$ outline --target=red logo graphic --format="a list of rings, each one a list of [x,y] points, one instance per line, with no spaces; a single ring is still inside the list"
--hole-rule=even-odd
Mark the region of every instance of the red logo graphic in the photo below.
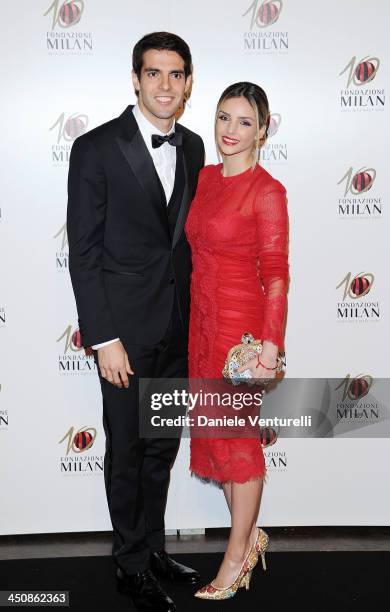
[[[76,433],[73,439],[73,447],[76,447],[79,451],[86,450],[93,444],[93,435],[88,431],[82,431],[77,433]]]
[[[73,333],[71,324],[65,330],[63,334],[56,340],[59,342],[63,339],[65,340],[65,344],[63,352],[64,354],[68,352],[76,352],[76,353],[80,351],[82,347],[81,345],[80,334],[79,330],[77,328]]]
[[[349,70],[348,78],[346,86],[348,88],[352,83],[357,86],[365,85],[374,79],[378,71],[380,64],[379,58],[366,56],[356,63],[356,56],[353,56],[351,60],[339,74],[340,76]]]
[[[71,0],[63,3],[60,9],[59,14],[59,22],[62,27],[69,27],[76,24],[80,20],[82,13],[82,3]]]
[[[344,284],[344,294],[342,299],[344,300],[347,296],[352,299],[357,299],[362,297],[368,293],[372,287],[374,281],[374,277],[372,273],[361,272],[351,279],[351,273],[349,272],[336,288],[337,289]]]
[[[339,185],[344,181],[346,182],[344,194],[344,198],[347,196],[348,192],[354,195],[359,195],[370,190],[374,183],[376,176],[376,170],[372,168],[363,167],[359,169],[353,174],[353,169],[354,168],[350,167],[344,176],[340,180],[337,184]]]
[[[72,451],[77,454],[79,454],[88,450],[92,447],[97,435],[97,430],[93,427],[89,427],[85,426],[81,428],[75,433],[75,429],[73,425],[66,433],[64,437],[59,441],[59,445],[67,439],[67,446],[66,455],[68,455],[70,451]]]
[[[367,276],[361,275],[354,278],[351,283],[350,288],[351,293],[356,297],[361,297],[368,293],[371,285],[371,282]]]
[[[81,113],[74,113],[65,120],[65,113],[63,112],[49,129],[49,132],[58,126],[57,139],[57,145],[62,140],[69,142],[73,141],[76,138],[86,132],[89,121],[88,115]]]
[[[255,24],[259,28],[264,28],[274,24],[279,18],[283,5],[282,0],[264,0],[260,4],[260,0],[254,0],[242,17],[244,17],[251,12],[251,20],[250,29],[252,29]]]
[[[77,137],[85,132],[86,128],[86,123],[81,119],[80,115],[74,117],[70,117],[65,124],[65,133],[69,138],[69,140],[73,140]]]
[[[77,24],[80,20],[84,10],[84,0],[65,0],[60,7],[59,4],[59,0],[54,0],[44,15],[45,16],[49,14],[52,10],[53,14],[52,29],[57,25],[62,28],[68,28]]]
[[[351,399],[356,400],[366,396],[370,388],[370,381],[367,379],[372,378],[367,376],[362,378],[358,377],[354,378],[351,382],[348,388],[348,395]],[[363,375],[358,375],[361,376]]]
[[[372,185],[373,181],[373,176],[370,175],[369,172],[363,171],[365,172],[359,172],[354,175],[352,183],[353,187],[357,193],[361,193],[370,189]]]
[[[79,330],[77,329],[72,335],[71,341],[74,346],[78,349],[80,349],[82,348],[81,335]]]
[[[376,70],[376,67],[372,61],[363,61],[356,67],[355,72],[355,76],[357,80],[361,83],[365,83],[369,81],[373,76]]]
[[[335,389],[336,390],[343,386],[343,392],[342,401],[344,401],[347,397],[352,400],[358,400],[367,395],[373,383],[373,379],[371,375],[361,373],[351,379],[350,373],[347,375]]]
[[[276,442],[278,438],[278,435],[273,427],[265,427],[260,429],[260,439],[262,447],[265,448],[272,445]]]
[[[278,132],[281,121],[281,115],[277,113],[272,113],[270,117],[270,122],[268,130],[268,138],[272,137]]]

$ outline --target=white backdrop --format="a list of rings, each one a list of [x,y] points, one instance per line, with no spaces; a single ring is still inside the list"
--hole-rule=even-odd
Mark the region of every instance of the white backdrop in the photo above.
[[[77,317],[67,266],[67,240],[65,231],[67,160],[75,136],[120,114],[135,98],[131,83],[131,50],[136,41],[147,32],[161,29],[176,32],[190,44],[195,68],[193,93],[181,122],[203,136],[207,150],[207,163],[217,163],[213,140],[213,119],[216,102],[225,86],[245,79],[259,83],[269,95],[275,133],[270,137],[261,163],[287,187],[290,219],[290,287],[286,348],[289,377],[388,377],[389,301],[388,269],[389,197],[387,144],[390,138],[387,92],[390,87],[388,27],[390,8],[386,0],[314,2],[310,0],[239,0],[185,2],[151,0],[143,4],[125,0],[21,1],[7,4],[0,40],[4,90],[1,98],[2,150],[0,341],[0,472],[2,487],[0,529],[2,534],[104,530],[111,529],[103,482],[104,434],[101,419],[100,388],[92,359],[76,347]],[[388,438],[370,437],[370,418],[355,437],[280,439],[265,452],[270,475],[264,489],[260,520],[263,525],[387,525],[390,510]],[[230,523],[221,492],[188,476],[188,440],[182,440],[180,454],[174,467],[166,517],[166,529],[224,526]]]

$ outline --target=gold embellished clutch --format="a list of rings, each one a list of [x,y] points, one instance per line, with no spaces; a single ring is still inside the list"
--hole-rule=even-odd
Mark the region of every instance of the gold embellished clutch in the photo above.
[[[261,340],[254,340],[253,335],[249,332],[245,332],[241,339],[242,343],[231,347],[228,353],[222,373],[223,377],[234,385],[242,384],[247,379],[252,377],[251,371],[248,369],[238,373],[237,369],[246,363],[251,359],[262,353],[263,345]],[[285,354],[279,351],[277,357],[276,373],[282,372],[286,364],[285,359]],[[260,382],[264,385],[268,384],[273,378],[262,378]]]

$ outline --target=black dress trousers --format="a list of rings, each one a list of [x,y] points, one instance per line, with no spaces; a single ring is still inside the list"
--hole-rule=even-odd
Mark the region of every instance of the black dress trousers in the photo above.
[[[118,566],[130,574],[149,568],[150,552],[164,549],[165,533],[164,516],[171,469],[179,447],[179,439],[139,439],[138,378],[186,378],[188,374],[188,339],[180,318],[176,294],[175,293],[171,318],[164,336],[158,344],[148,346],[124,344],[134,375],[129,375],[129,388],[118,388],[101,377],[96,351],[94,351],[103,397],[103,424],[106,437],[104,472],[106,494],[113,531],[113,557]]]

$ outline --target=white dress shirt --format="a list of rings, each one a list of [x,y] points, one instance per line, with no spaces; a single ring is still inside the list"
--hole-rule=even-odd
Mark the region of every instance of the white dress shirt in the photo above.
[[[168,203],[171,197],[173,190],[175,178],[176,160],[176,146],[173,146],[167,142],[163,143],[159,148],[152,148],[152,134],[158,134],[164,137],[165,133],[158,129],[145,117],[137,104],[133,108],[133,112],[139,128],[149,152],[153,160],[155,168],[163,186],[167,203]],[[172,127],[166,134],[172,134],[175,130],[175,121],[173,121]]]
[[[152,148],[152,134],[158,134],[164,136],[165,134],[155,127],[145,116],[140,109],[137,103],[132,110],[139,129],[154,163],[155,168],[164,190],[167,204],[171,197],[174,187],[176,164],[176,147],[171,145],[167,142],[163,143],[159,148]],[[95,350],[119,340],[118,338],[91,346]],[[175,131],[175,121],[173,121],[172,127],[166,134],[169,134]]]

